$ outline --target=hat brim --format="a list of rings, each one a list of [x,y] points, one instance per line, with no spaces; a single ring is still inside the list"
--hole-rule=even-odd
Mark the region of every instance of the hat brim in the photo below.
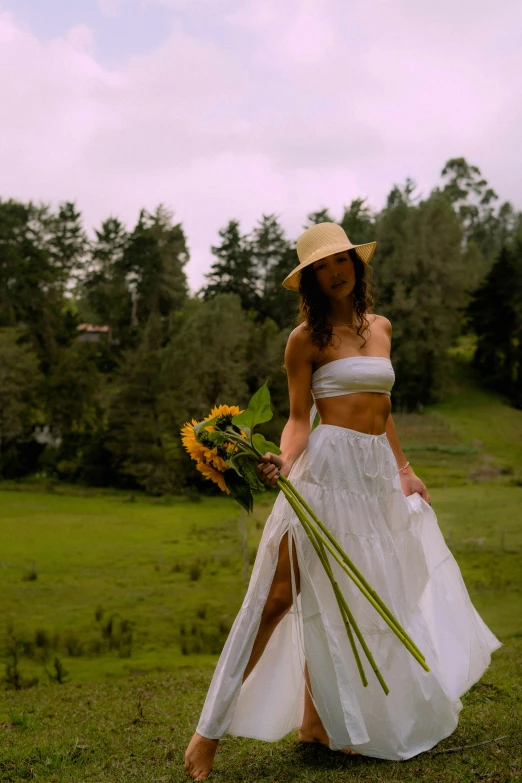
[[[284,280],[282,284],[286,289],[291,290],[298,291],[301,272],[306,267],[327,256],[348,250],[354,249],[361,260],[365,263],[369,263],[374,253],[376,246],[376,241],[357,245],[352,245],[348,243],[336,243],[328,246],[324,246],[311,255],[305,262],[298,265]]]

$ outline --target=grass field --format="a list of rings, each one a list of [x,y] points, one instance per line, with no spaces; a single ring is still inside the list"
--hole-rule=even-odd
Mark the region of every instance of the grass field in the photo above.
[[[156,499],[57,486],[51,494],[37,484],[0,485],[0,641],[12,684],[17,671],[22,690],[0,690],[0,781],[38,780],[53,783],[152,781],[185,781],[181,760],[183,750],[194,729],[213,667],[244,593],[238,508],[227,498],[205,498],[199,503],[173,498]],[[521,775],[522,559],[522,412],[509,408],[496,396],[477,390],[461,371],[444,403],[423,414],[395,416],[405,453],[429,488],[442,531],[457,558],[476,608],[503,643],[484,679],[465,696],[459,729],[433,752],[401,764],[360,758],[349,759],[312,747],[299,748],[294,735],[275,745],[229,737],[224,740],[213,775],[216,781],[406,781],[516,781]],[[249,554],[252,561],[274,494],[259,497],[254,514],[247,520]],[[505,740],[445,754],[437,751],[506,736]]]

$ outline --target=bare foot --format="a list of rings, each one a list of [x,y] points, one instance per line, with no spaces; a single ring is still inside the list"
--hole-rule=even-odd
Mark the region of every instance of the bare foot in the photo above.
[[[192,779],[199,781],[205,780],[211,771],[213,766],[214,759],[217,749],[219,740],[208,739],[200,735],[196,732],[193,736],[189,744],[185,753],[185,768]]]
[[[318,724],[305,727],[307,728],[302,727],[299,733],[299,741],[305,743],[313,743],[325,745],[326,747],[330,748],[330,740],[321,722]],[[341,751],[347,755],[359,755],[358,753],[347,748]]]

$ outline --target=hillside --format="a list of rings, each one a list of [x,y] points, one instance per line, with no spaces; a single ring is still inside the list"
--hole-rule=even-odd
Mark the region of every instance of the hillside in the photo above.
[[[23,686],[38,677],[39,685],[0,694],[0,781],[32,779],[50,782],[185,780],[180,755],[194,728],[213,666],[244,593],[238,508],[226,497],[205,498],[198,503],[171,497],[155,499],[57,485],[51,494],[36,483],[0,486],[1,520],[0,588],[2,599],[4,661],[12,663],[15,648]],[[320,749],[298,747],[293,735],[275,746],[227,737],[213,777],[216,781],[331,781],[345,778],[364,781],[515,781],[520,774],[520,737],[516,723],[521,696],[518,674],[522,661],[520,598],[522,587],[522,412],[511,409],[499,397],[476,388],[466,368],[456,363],[447,399],[422,414],[394,414],[404,450],[429,488],[439,523],[459,563],[475,606],[503,643],[483,681],[467,695],[459,729],[438,750],[510,735],[507,739],[457,753],[425,755],[400,766],[362,759],[343,759]],[[247,523],[251,563],[274,495],[260,496]],[[56,658],[66,671],[64,685],[57,685]]]

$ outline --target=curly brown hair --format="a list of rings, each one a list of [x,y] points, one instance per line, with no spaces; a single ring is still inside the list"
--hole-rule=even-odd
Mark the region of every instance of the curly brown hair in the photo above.
[[[299,286],[300,301],[299,306],[298,323],[306,323],[311,335],[312,342],[322,350],[332,344],[333,330],[332,325],[328,322],[329,308],[329,300],[321,291],[318,286],[313,265],[311,264],[301,271]],[[371,278],[371,267],[361,260],[354,249],[349,249],[348,253],[354,265],[355,277],[355,283],[353,291],[353,306],[358,325],[357,334],[367,341],[362,333],[370,326],[365,313],[372,312],[375,302]]]

